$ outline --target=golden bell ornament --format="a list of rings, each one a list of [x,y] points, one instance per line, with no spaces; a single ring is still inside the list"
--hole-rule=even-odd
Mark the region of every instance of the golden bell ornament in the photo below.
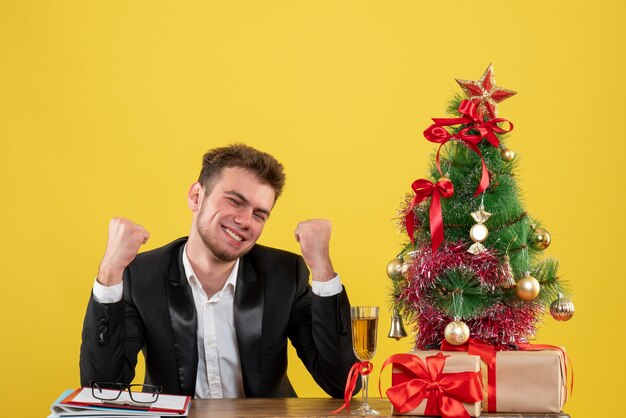
[[[401,276],[402,274],[401,269],[403,264],[402,259],[398,258],[393,258],[387,265],[387,274],[391,280],[398,280]]]
[[[516,293],[518,297],[524,300],[529,301],[535,299],[538,295],[540,291],[540,285],[536,278],[532,277],[527,271],[525,276],[518,280],[516,286]]]
[[[566,321],[572,318],[575,312],[575,308],[573,302],[563,297],[563,293],[559,293],[558,298],[551,303],[550,308],[550,313],[553,318],[558,321]]]
[[[390,330],[388,334],[388,338],[393,338],[398,341],[402,338],[407,337],[407,333],[405,329],[403,323],[401,314],[394,314],[391,319],[391,323]]]
[[[509,162],[513,160],[515,158],[515,154],[516,155],[514,150],[506,148],[502,148],[504,149],[501,149],[501,156],[502,160]]]
[[[449,323],[448,323],[444,331],[444,336],[447,342],[453,345],[461,345],[467,342],[470,335],[470,331],[468,326],[462,321],[456,319]]]
[[[532,245],[535,249],[544,250],[549,247],[551,241],[551,237],[547,230],[540,227],[536,227],[533,232],[534,234],[533,238]]]

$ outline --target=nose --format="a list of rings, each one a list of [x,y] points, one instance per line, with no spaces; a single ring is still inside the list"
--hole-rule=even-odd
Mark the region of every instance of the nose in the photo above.
[[[242,210],[238,211],[234,218],[235,223],[242,227],[243,228],[247,228],[250,226],[252,219],[252,210],[250,209],[243,208]]]

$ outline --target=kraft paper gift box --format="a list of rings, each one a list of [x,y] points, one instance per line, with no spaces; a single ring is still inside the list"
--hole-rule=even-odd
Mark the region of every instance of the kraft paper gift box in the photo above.
[[[442,373],[445,374],[451,374],[465,372],[471,372],[478,373],[478,380],[480,380],[480,357],[473,355],[467,355],[467,353],[442,353],[450,356],[446,358]],[[401,413],[396,408],[392,406],[392,414],[397,415],[412,415],[421,416],[425,415],[426,407],[428,400],[424,399],[417,407],[410,411]],[[472,418],[480,416],[481,410],[481,400],[474,402],[462,402],[462,405]],[[392,387],[411,379],[406,375],[401,368],[394,365],[392,372]],[[437,355],[441,351],[412,351],[410,354],[418,357],[425,361],[428,357]],[[480,382],[477,383],[480,391]]]
[[[483,382],[483,391],[482,412],[519,413],[560,413],[567,398],[567,372],[563,348],[556,347],[550,349],[529,345],[522,351],[495,351],[495,373],[489,373],[487,362],[481,360],[481,371]],[[466,351],[452,352],[443,350],[444,354],[455,356],[469,356]],[[472,350],[470,342],[470,353],[476,354],[476,350]],[[495,382],[489,382],[491,374],[492,381],[495,374]],[[493,393],[488,393],[490,384]]]
[[[565,364],[565,359],[562,352],[557,350],[543,350],[539,351],[496,351],[496,408],[496,412],[560,413],[567,398],[567,380]]]

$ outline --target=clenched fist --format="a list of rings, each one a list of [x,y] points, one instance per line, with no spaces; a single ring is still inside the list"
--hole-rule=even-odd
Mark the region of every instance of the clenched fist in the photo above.
[[[112,286],[121,283],[124,270],[136,256],[141,246],[146,243],[150,235],[146,229],[139,225],[125,218],[113,218],[109,224],[107,247],[103,258],[100,264],[97,281],[104,286]]]
[[[311,270],[313,280],[318,281],[328,281],[336,276],[330,257],[329,246],[331,231],[331,221],[323,219],[306,220],[299,223],[295,231],[295,238],[300,244],[302,256]]]

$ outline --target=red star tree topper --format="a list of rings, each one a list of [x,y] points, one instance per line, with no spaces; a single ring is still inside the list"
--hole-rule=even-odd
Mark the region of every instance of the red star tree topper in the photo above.
[[[463,80],[457,79],[456,80],[471,101],[477,104],[480,111],[491,119],[497,118],[497,103],[501,102],[506,99],[516,94],[516,92],[496,86],[492,63],[490,64],[480,79],[476,81]]]

